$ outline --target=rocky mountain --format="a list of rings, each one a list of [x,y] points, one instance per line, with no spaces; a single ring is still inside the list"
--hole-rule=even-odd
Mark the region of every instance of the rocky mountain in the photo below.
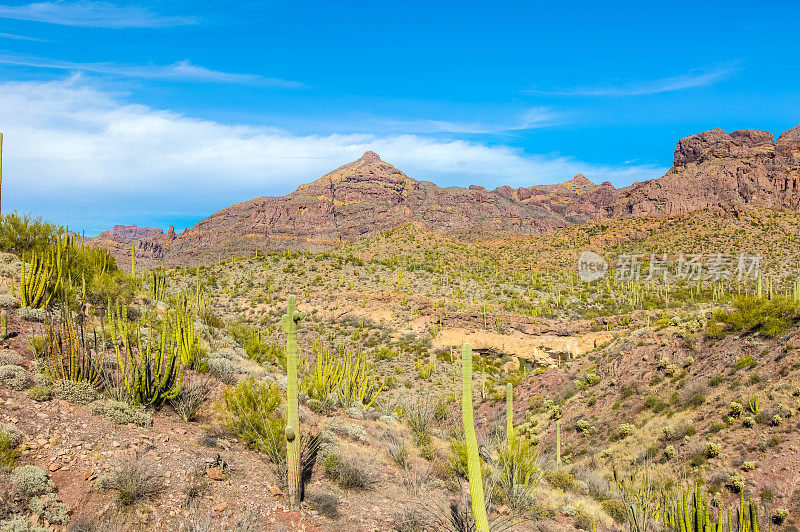
[[[602,205],[594,201],[607,202],[612,196],[597,193],[602,190],[615,190],[609,182],[597,187],[581,174],[563,184],[513,189],[506,186],[491,191],[479,186],[441,188],[430,182],[414,180],[372,152],[366,152],[362,157],[331,172],[283,197],[262,197],[228,207],[176,235],[173,228],[165,235],[162,230],[132,226],[117,226],[93,239],[92,244],[109,248],[123,267],[129,263],[131,244],[136,246],[137,260],[149,264],[158,262],[195,264],[222,256],[267,250],[298,249],[319,250],[405,224],[416,223],[441,232],[469,239],[501,232],[524,234],[539,234],[578,223],[595,216]]]
[[[609,181],[597,186],[580,173],[565,183],[515,188],[503,186],[490,191],[480,186],[441,188],[430,182],[415,180],[371,152],[282,197],[262,197],[227,207],[180,233],[133,226],[117,226],[92,240],[93,244],[109,248],[122,266],[127,264],[132,243],[137,248],[137,259],[146,264],[196,264],[231,254],[289,249],[316,251],[412,222],[455,237],[471,239],[507,232],[526,235],[540,234],[600,217],[641,217],[677,215],[709,207],[719,207],[734,214],[752,206],[800,210],[800,125],[773,139],[771,132],[746,129],[728,134],[718,128],[681,139],[675,149],[673,166],[665,176],[617,190]]]
[[[636,184],[622,193],[606,210],[607,216],[653,216],[676,215],[710,207],[719,207],[727,212],[734,213],[753,207],[800,209],[800,191],[797,184],[800,179],[800,125],[781,134],[776,141],[770,131],[742,130],[726,134],[722,129],[715,129],[680,139],[675,150],[673,167],[661,178]]]

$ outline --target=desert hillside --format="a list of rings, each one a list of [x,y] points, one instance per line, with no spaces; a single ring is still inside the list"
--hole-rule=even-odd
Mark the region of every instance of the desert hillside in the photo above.
[[[462,416],[465,364],[461,345],[470,343],[472,354],[471,393],[481,480],[492,530],[630,530],[632,521],[651,515],[649,530],[677,530],[678,500],[693,513],[695,504],[682,496],[698,489],[703,501],[696,508],[727,526],[728,509],[735,529],[744,503],[748,524],[754,512],[763,529],[796,530],[800,508],[800,437],[796,416],[800,402],[800,311],[797,264],[800,257],[800,214],[787,210],[756,209],[733,214],[714,208],[671,217],[598,219],[543,235],[456,239],[412,223],[319,252],[276,252],[227,257],[201,266],[146,269],[134,259],[135,273],[120,272],[104,251],[56,239],[36,251],[19,249],[21,239],[4,239],[2,302],[8,320],[0,360],[2,530],[467,530],[471,519],[468,448]],[[297,323],[300,438],[309,472],[300,508],[292,509],[284,431],[287,421],[287,334],[281,321],[291,294],[305,317]],[[587,284],[579,279],[575,262],[588,249],[607,259],[612,268],[604,278]],[[36,264],[53,260],[47,249],[62,250],[62,274],[39,275]],[[681,257],[696,257],[702,276],[680,275]],[[735,275],[737,261],[757,256],[761,270]],[[639,256],[639,277],[625,277],[624,257]],[[647,275],[658,257],[670,259],[669,275]],[[719,254],[728,257],[728,275],[710,276]],[[508,431],[507,385],[511,385],[512,432]]]

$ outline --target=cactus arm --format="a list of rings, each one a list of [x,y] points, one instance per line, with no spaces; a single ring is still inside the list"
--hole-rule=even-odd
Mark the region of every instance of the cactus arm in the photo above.
[[[488,519],[486,513],[485,502],[482,481],[480,460],[478,452],[477,441],[474,426],[472,396],[472,354],[470,344],[465,343],[462,348],[462,376],[463,380],[462,393],[462,417],[467,450],[468,474],[470,488],[471,504],[475,525],[476,532],[489,532]]]

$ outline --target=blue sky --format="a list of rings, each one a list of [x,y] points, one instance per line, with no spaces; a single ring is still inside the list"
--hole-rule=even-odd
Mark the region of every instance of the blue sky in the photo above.
[[[795,36],[800,4],[792,1],[752,2],[508,2],[160,2],[122,3],[86,1],[0,2],[0,131],[4,132],[3,211],[29,212],[94,234],[117,223],[183,228],[232,203],[263,195],[283,195],[372,149],[411,176],[445,185],[523,186],[567,180],[579,171],[597,183],[608,180],[619,186],[662,175],[670,167],[677,139],[712,127],[765,129],[777,134],[800,123],[800,51]]]

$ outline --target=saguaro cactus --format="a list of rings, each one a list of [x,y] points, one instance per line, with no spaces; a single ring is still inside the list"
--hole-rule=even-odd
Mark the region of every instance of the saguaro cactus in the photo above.
[[[299,510],[302,491],[302,481],[299,414],[297,372],[297,334],[298,322],[305,317],[305,313],[297,310],[295,296],[289,295],[287,312],[282,318],[283,331],[287,334],[286,347],[287,393],[287,425],[285,431],[287,446],[288,492],[292,510]]]
[[[557,419],[556,424],[556,465],[560,467],[562,463],[561,456],[561,444],[560,431],[561,421]]]
[[[7,311],[3,309],[0,313],[0,341],[5,341],[8,336],[7,329]]]
[[[133,242],[131,245],[131,275],[135,277],[136,273],[135,268],[135,245]]]
[[[478,451],[477,440],[474,427],[472,395],[472,353],[470,344],[465,343],[462,348],[462,377],[463,381],[462,396],[462,415],[467,451],[467,460],[472,512],[475,522],[476,532],[489,532],[488,520],[485,507],[485,501],[482,481],[480,460]]]
[[[514,437],[513,414],[513,388],[511,383],[507,383],[506,388],[506,405],[507,409],[506,414],[506,432],[508,444],[511,445],[513,441]]]

